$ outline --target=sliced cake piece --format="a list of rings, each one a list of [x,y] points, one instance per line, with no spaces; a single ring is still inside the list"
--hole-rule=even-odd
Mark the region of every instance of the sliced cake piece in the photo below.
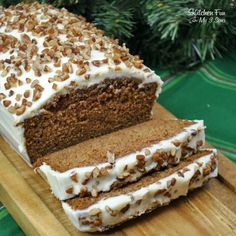
[[[41,158],[34,165],[37,170],[45,176],[55,196],[61,200],[67,199],[77,195],[83,196],[89,194],[93,196],[97,196],[98,192],[104,192],[121,186],[129,182],[135,181],[146,173],[154,169],[158,170],[165,167],[169,164],[179,164],[180,158],[184,158],[192,154],[204,145],[205,138],[203,121],[171,120],[161,120],[155,117],[153,120],[106,135],[90,140],[84,142]]]
[[[207,150],[199,152],[195,155],[185,160],[175,167],[170,168],[160,172],[155,172],[142,178],[138,182],[130,184],[125,187],[106,193],[102,193],[96,198],[87,197],[83,198],[76,198],[68,200],[62,203],[62,205],[66,213],[75,227],[82,231],[104,231],[122,223],[123,222],[151,211],[156,208],[169,204],[170,201],[179,197],[187,194],[189,190],[202,186],[208,179],[217,176],[218,168],[218,164],[216,154],[216,150]]]
[[[35,2],[31,4],[22,3],[2,10],[0,16],[0,133],[15,149],[26,160],[30,163],[34,162],[40,157],[88,139],[112,132],[150,119],[153,105],[160,92],[162,82],[155,72],[144,65],[139,57],[131,55],[125,45],[120,46],[117,41],[103,35],[103,32],[88,22],[82,17],[68,12],[65,8],[57,9],[52,6]]]

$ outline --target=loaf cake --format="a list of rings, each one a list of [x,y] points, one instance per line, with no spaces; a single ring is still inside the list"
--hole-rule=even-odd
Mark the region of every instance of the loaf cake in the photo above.
[[[55,196],[61,200],[67,199],[77,195],[82,197],[86,195],[91,195],[95,197],[101,192],[109,191],[131,182],[135,181],[145,174],[153,170],[161,170],[169,164],[176,164],[186,157],[191,155],[201,148],[205,142],[205,138],[203,121],[171,120],[160,120],[154,115],[154,119],[131,127],[127,128],[93,139],[85,141],[81,143],[38,159],[34,165],[37,171],[43,175],[47,180]]]
[[[131,55],[125,45],[120,46],[118,41],[104,36],[102,31],[86,21],[83,17],[75,15],[64,9],[57,9],[52,6],[35,2],[31,4],[22,3],[5,9],[1,9],[0,22],[0,133],[27,162],[33,163],[40,157],[88,139],[102,135],[149,120],[151,117],[153,105],[160,92],[162,81],[154,72],[144,65],[140,57]]]
[[[103,35],[103,32],[80,16],[75,15],[64,9],[57,9],[49,5],[36,3],[23,3],[0,10],[0,133],[24,159],[47,180],[53,193],[62,203],[62,207],[72,222],[79,230],[88,232],[103,231],[157,208],[168,204],[172,200],[187,194],[191,190],[201,186],[211,178],[217,176],[218,168],[216,153],[214,149],[202,150],[205,140],[204,125],[202,120],[161,120],[154,111],[153,106],[161,91],[162,81],[138,56],[131,55],[125,45],[120,45],[118,41]]]
[[[120,189],[114,190],[108,193],[102,193],[96,198],[87,197],[83,198],[74,198],[63,202],[62,205],[71,222],[81,231],[104,231],[140,215],[151,211],[156,208],[169,204],[170,201],[187,194],[189,190],[197,188],[201,186],[209,179],[217,176],[218,166],[216,155],[216,150],[205,150],[199,152],[195,155],[186,159],[177,166],[176,167],[172,167],[161,172],[155,172],[142,178],[137,182]]]

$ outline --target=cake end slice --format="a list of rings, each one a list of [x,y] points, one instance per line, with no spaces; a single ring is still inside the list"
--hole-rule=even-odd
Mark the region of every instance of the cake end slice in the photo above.
[[[218,172],[218,163],[215,149],[197,152],[197,154],[188,158],[175,167],[171,167],[161,172],[155,172],[150,175],[144,177],[137,182],[120,189],[114,190],[108,193],[103,193],[95,198],[88,197],[82,198],[75,198],[62,202],[62,205],[67,215],[76,228],[77,228],[81,231],[91,232],[100,231],[104,231],[131,219],[153,210],[158,207],[168,205],[172,200],[185,195],[191,190],[200,187],[211,178],[216,177]]]
[[[77,195],[81,197],[87,195],[95,196],[100,192],[106,192],[131,182],[136,181],[144,175],[151,171],[164,169],[169,164],[177,164],[183,159],[194,154],[204,145],[205,139],[204,126],[203,121],[199,120],[192,121],[184,120],[162,120],[155,118],[153,120],[94,139],[86,141],[82,143],[58,152],[51,154],[40,159],[34,164],[38,172],[45,176],[55,196],[62,201],[73,197]]]

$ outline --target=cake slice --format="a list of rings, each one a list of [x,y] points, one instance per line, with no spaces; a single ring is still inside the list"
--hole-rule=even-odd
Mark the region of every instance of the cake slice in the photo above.
[[[42,158],[38,159],[34,166],[38,172],[45,176],[55,196],[61,200],[67,199],[77,195],[83,196],[88,195],[96,196],[100,192],[105,192],[136,180],[149,171],[162,169],[169,164],[177,164],[182,159],[194,153],[204,145],[205,138],[203,121],[173,120],[160,120],[154,113],[154,119],[135,126],[130,127],[95,139],[89,140],[63,150],[48,155]]]
[[[199,152],[195,155],[181,162],[178,166],[167,169],[161,172],[155,172],[150,175],[144,177],[137,182],[120,189],[114,190],[108,193],[102,193],[96,198],[87,197],[83,198],[73,198],[62,203],[63,208],[73,224],[77,228],[81,231],[88,231],[92,232],[97,231],[104,231],[131,219],[153,210],[156,208],[169,204],[170,201],[187,194],[189,190],[191,190],[201,186],[209,179],[217,176],[218,166],[216,154],[216,150],[206,150]]]
[[[65,9],[57,9],[52,6],[35,2],[31,4],[22,3],[2,10],[0,16],[0,133],[28,163],[33,163],[40,157],[88,139],[109,133],[119,129],[140,123],[150,119],[153,105],[160,92],[162,81],[154,72],[144,65],[139,57],[130,55],[128,48],[124,45],[120,46],[117,41],[103,35],[103,32],[90,23],[86,22],[84,18],[70,13]]]

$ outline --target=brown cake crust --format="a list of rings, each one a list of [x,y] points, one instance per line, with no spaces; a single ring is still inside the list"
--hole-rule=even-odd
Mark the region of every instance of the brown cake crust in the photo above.
[[[93,197],[87,197],[81,198],[77,197],[64,201],[67,203],[74,209],[82,209],[86,208],[104,198],[110,197],[117,196],[128,193],[128,192],[135,191],[143,187],[151,184],[165,177],[170,175],[179,170],[183,168],[194,161],[195,160],[201,157],[209,154],[213,152],[206,150],[203,151],[200,151],[196,154],[186,159],[176,166],[174,167],[170,165],[166,170],[158,172],[154,172],[151,174],[145,176],[138,181],[134,183],[129,184],[122,188],[115,189],[110,192],[102,193],[97,197],[91,198]],[[212,163],[212,169],[215,165],[215,161],[213,158]]]
[[[32,164],[39,158],[53,152],[81,142],[85,140],[109,133],[127,127],[149,120],[151,115],[151,111],[155,100],[155,94],[157,87],[157,83],[152,83],[144,84],[141,88],[139,85],[142,81],[135,78],[120,78],[116,79],[107,79],[101,83],[82,89],[72,90],[67,94],[57,96],[51,101],[44,106],[45,112],[31,118],[25,120],[23,124],[24,127],[25,143]]]
[[[155,117],[151,120],[138,125],[121,130],[117,131],[114,133],[105,135],[96,140],[94,139],[88,140],[76,145],[57,152],[55,152],[39,159],[37,161],[34,165],[34,167],[39,167],[43,163],[47,163],[51,168],[60,172],[63,172],[76,167],[88,166],[109,161],[108,160],[107,155],[107,150],[115,154],[115,159],[131,153],[135,152],[151,145],[165,139],[172,137],[183,130],[183,128],[194,124],[194,121],[180,120],[162,120]]]

